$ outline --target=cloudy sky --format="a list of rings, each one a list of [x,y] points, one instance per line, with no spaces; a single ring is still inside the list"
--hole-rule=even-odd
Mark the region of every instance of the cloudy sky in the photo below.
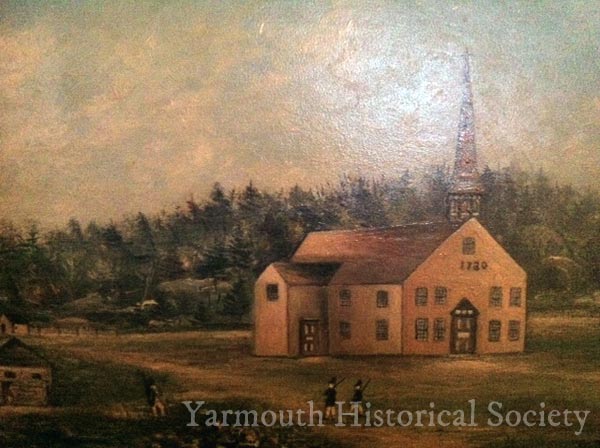
[[[559,181],[600,188],[600,9],[595,1],[478,2],[390,1],[49,1],[3,0],[0,4],[0,206],[2,216],[19,222],[34,219],[45,225],[63,224],[70,216],[103,221],[139,211],[152,212],[181,203],[192,194],[201,198],[216,180],[231,188],[253,179],[258,186],[274,189],[299,184],[310,186],[337,179],[342,172],[394,176],[406,168],[423,170],[427,165],[452,161],[460,99],[461,54],[466,47],[471,51],[480,164],[498,167],[516,163],[526,169],[544,168]]]

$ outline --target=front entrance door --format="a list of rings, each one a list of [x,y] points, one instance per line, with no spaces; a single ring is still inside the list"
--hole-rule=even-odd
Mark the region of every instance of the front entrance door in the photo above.
[[[464,298],[452,312],[451,337],[451,353],[456,354],[470,354],[475,353],[476,349],[477,321],[478,311],[471,303],[468,299]]]
[[[304,319],[300,321],[301,332],[300,337],[300,351],[303,356],[309,356],[318,354],[320,350],[320,342],[319,338],[320,326],[319,320],[313,319]]]

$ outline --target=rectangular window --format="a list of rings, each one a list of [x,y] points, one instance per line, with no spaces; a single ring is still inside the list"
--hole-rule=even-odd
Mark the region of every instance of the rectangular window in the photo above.
[[[435,304],[445,304],[447,300],[447,298],[448,292],[446,287],[436,287],[435,290]]]
[[[510,320],[509,323],[508,335],[508,339],[511,341],[516,341],[520,339],[520,321],[516,320]]]
[[[416,340],[421,341],[427,341],[428,339],[428,319],[426,318],[418,318],[415,322],[415,336]]]
[[[510,300],[509,302],[510,306],[520,307],[521,305],[521,298],[522,292],[521,288],[516,287],[512,287],[510,290]]]
[[[32,379],[41,380],[42,380],[42,375],[38,373],[33,373],[32,375]]]
[[[389,296],[388,291],[380,290],[381,291],[377,291],[376,302],[378,308],[383,308],[388,307],[389,303]]]
[[[340,290],[339,295],[340,302],[340,306],[344,306],[345,307],[351,306],[351,291],[348,289],[342,289],[344,290]]]
[[[4,373],[4,377],[7,378],[13,379],[16,378],[16,373],[11,371],[5,371]]]
[[[415,304],[418,306],[423,306],[427,305],[428,293],[428,289],[425,287],[418,287],[420,288],[416,288],[415,297]]]
[[[339,329],[340,337],[343,339],[350,339],[351,337],[351,325],[349,322],[341,321],[339,325]]]
[[[496,342],[500,341],[501,333],[501,321],[495,320],[491,320],[489,323],[489,335],[488,340],[491,342]]]
[[[470,255],[475,254],[476,248],[476,243],[474,238],[470,237],[467,237],[463,239],[462,246],[462,253],[466,255]]]
[[[495,307],[501,307],[502,305],[502,298],[503,294],[502,287],[496,286],[490,288],[490,306]]]
[[[279,299],[279,291],[278,284],[267,284],[266,289],[267,300],[271,301],[275,301]]]
[[[377,320],[376,323],[376,340],[380,341],[384,340],[388,340],[389,335],[388,332],[388,321],[386,320]]]
[[[446,327],[445,320],[446,319],[440,318],[436,318],[434,324],[434,340],[437,341],[441,341],[445,340]]]

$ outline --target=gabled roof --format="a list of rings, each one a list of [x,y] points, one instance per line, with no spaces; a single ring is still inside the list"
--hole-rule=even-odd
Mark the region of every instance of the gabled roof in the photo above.
[[[341,263],[342,265],[331,280],[331,284],[347,284],[351,283],[372,284],[399,283],[405,279],[460,226],[447,222],[422,223],[376,229],[315,232],[309,234],[292,257],[292,263]]]
[[[327,285],[339,266],[338,264],[297,264],[282,262],[277,262],[272,265],[288,285],[302,285],[307,286],[311,285],[320,286]]]
[[[10,313],[6,313],[0,312],[0,317],[4,316],[10,321],[14,324],[26,324],[28,323],[26,319],[25,319],[21,316],[14,314]]]
[[[4,345],[0,346],[0,366],[36,367],[48,366],[49,362],[32,348],[24,343],[20,339],[12,337]]]

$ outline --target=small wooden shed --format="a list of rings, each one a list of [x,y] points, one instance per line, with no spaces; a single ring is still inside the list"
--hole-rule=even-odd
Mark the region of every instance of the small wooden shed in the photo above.
[[[13,337],[0,347],[0,406],[48,406],[49,393],[52,382],[52,375],[50,363],[41,355],[20,340]]]
[[[29,324],[23,319],[17,316],[14,316],[3,312],[0,316],[0,335],[25,335],[29,334]]]

